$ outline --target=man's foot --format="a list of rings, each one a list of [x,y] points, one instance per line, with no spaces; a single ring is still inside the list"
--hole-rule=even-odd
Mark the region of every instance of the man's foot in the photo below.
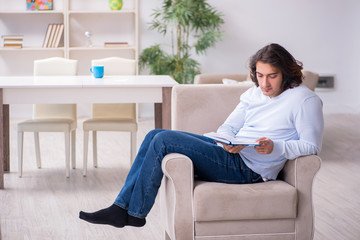
[[[145,218],[139,218],[129,215],[128,214],[127,222],[129,223],[125,224],[130,226],[137,227],[141,227],[145,225],[146,223],[146,222]]]
[[[80,211],[79,216],[79,218],[91,223],[96,224],[105,224],[120,228],[124,227],[125,225],[129,225],[128,222],[128,216],[127,211],[120,207],[114,204],[109,207],[92,213],[85,213],[87,212]]]

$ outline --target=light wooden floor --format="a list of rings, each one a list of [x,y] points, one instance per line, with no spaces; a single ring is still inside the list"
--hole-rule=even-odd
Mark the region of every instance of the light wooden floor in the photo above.
[[[11,172],[5,175],[5,190],[0,190],[1,240],[13,240],[74,239],[78,240],[87,239],[120,239],[133,240],[137,239],[156,240],[162,239],[163,235],[159,220],[159,207],[157,202],[148,216],[146,225],[142,228],[127,227],[122,229],[118,229],[108,226],[91,225],[78,219],[78,210],[94,211],[111,205],[122,185],[129,168],[129,133],[100,133],[98,140],[99,146],[99,166],[96,170],[92,166],[92,158],[89,151],[88,176],[82,178],[82,133],[80,120],[77,135],[77,170],[71,170],[71,175],[69,179],[65,179],[65,166],[63,152],[63,134],[49,133],[40,135],[43,166],[41,170],[36,168],[32,134],[25,134],[24,163],[24,170],[22,179],[17,177],[16,126],[16,121],[11,121]],[[327,115],[326,120],[326,126],[322,154],[323,164],[314,184],[315,228],[315,240],[360,240],[360,193],[358,189],[360,181],[360,145],[356,142],[360,140],[360,130],[357,126],[360,116],[356,115]],[[140,121],[138,141],[140,143],[145,135],[153,126],[153,120]]]

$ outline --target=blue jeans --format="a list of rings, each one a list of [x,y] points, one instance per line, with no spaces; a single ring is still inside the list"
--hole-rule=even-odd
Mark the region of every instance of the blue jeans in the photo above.
[[[128,214],[140,218],[145,218],[153,206],[163,175],[161,167],[161,162],[165,155],[172,153],[178,153],[186,155],[192,160],[194,167],[194,173],[199,179],[207,181],[227,183],[249,183],[262,182],[261,176],[248,168],[242,160],[239,154],[232,154],[227,152],[221,147],[217,145],[214,141],[203,136],[189,133],[170,130],[158,129],[149,132],[146,136],[141,146],[127,177],[124,185],[113,204],[128,210]]]

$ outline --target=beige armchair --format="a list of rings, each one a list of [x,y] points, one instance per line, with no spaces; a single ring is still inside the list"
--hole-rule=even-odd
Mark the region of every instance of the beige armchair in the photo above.
[[[199,181],[194,179],[193,166],[189,158],[180,154],[169,154],[163,159],[162,166],[164,176],[160,191],[161,221],[165,230],[165,239],[180,240],[202,239],[261,240],[309,240],[313,238],[314,228],[312,194],[312,186],[314,178],[321,165],[321,159],[315,155],[300,157],[294,160],[289,160],[280,174],[278,180],[254,184],[228,184]],[[172,128],[199,134],[216,130],[222,123],[239,102],[239,97],[248,88],[240,85],[228,85],[200,84],[198,85],[178,85],[173,88],[172,97]]]
[[[217,73],[213,74],[200,74],[195,76],[194,81],[195,84],[222,84],[224,78],[227,79],[231,79],[239,82],[250,81],[251,81],[249,74],[232,74],[226,73],[220,74]],[[302,70],[302,71],[304,78],[303,83],[310,89],[314,91],[316,86],[318,82],[319,77],[318,73],[307,70]]]

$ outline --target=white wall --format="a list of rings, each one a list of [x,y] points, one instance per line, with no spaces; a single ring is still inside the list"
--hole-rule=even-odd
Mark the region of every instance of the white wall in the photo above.
[[[288,0],[208,0],[210,4],[224,14],[225,23],[224,28],[224,40],[208,51],[207,55],[196,58],[201,64],[203,73],[247,72],[247,61],[249,57],[262,47],[269,43],[274,42],[281,44],[291,52],[295,58],[303,62],[305,69],[315,71],[321,74],[335,74],[335,89],[331,91],[316,91],[324,103],[324,113],[350,113],[359,112],[360,98],[356,90],[360,88],[360,65],[358,59],[360,52],[360,16],[357,12],[360,8],[360,0],[304,0],[300,1]],[[151,20],[150,15],[153,9],[161,6],[162,0],[140,0],[140,50],[147,47],[154,43],[165,42],[160,34],[148,30],[148,24]]]
[[[316,91],[324,103],[324,113],[359,113],[360,97],[357,93],[360,88],[360,65],[357,57],[360,52],[360,16],[357,12],[360,8],[360,0],[304,0],[300,1],[288,0],[208,0],[210,4],[224,14],[225,24],[223,28],[224,32],[224,39],[213,48],[209,50],[206,56],[195,57],[201,64],[203,73],[226,73],[247,72],[247,61],[249,57],[266,44],[276,42],[284,46],[299,60],[303,62],[305,69],[315,71],[321,74],[335,74],[335,89],[330,91]],[[161,6],[163,0],[139,0],[140,13],[139,17],[140,49],[144,49],[155,43],[167,43],[166,39],[158,33],[148,29],[153,9]],[[11,117],[22,117],[31,116],[29,108],[18,106],[11,110]],[[147,117],[153,115],[152,104],[146,104],[140,106],[140,117]],[[80,114],[86,115],[86,111],[80,112]]]

